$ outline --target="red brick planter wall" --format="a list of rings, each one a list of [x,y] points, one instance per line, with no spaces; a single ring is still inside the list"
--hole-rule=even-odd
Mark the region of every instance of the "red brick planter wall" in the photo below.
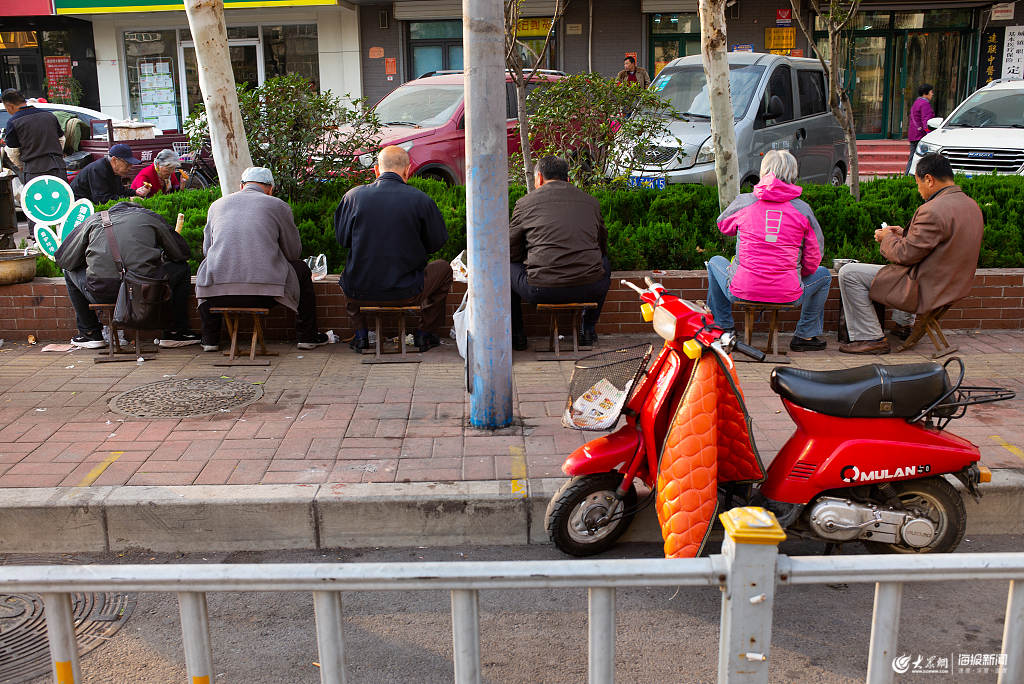
[[[66,340],[76,333],[74,313],[62,278],[37,278],[30,283],[0,287],[0,339],[25,340],[31,334],[41,341]],[[971,294],[948,312],[944,320],[944,329],[996,329],[1021,330],[1024,319],[1024,269],[981,269],[977,273]],[[600,334],[650,332],[652,327],[641,319],[637,295],[618,281],[624,278],[639,282],[651,272],[616,272],[597,330]],[[345,298],[337,284],[337,276],[330,276],[327,281],[316,283],[318,323],[322,332],[331,329],[344,338],[351,335],[348,318],[344,311]],[[659,279],[670,291],[692,300],[706,298],[707,282],[706,271],[670,271]],[[277,340],[295,340],[294,315],[282,306],[272,310],[267,326],[267,338]],[[836,331],[839,317],[838,284],[834,276],[825,311],[826,331]],[[529,335],[542,335],[548,332],[548,317],[535,314],[533,306],[524,305],[524,317]],[[448,298],[448,322],[463,297],[465,285],[457,282]],[[783,331],[794,331],[799,311],[782,313]],[[199,331],[199,321],[194,298],[190,303],[193,329]],[[766,329],[766,322],[760,322],[755,329]],[[737,322],[742,328],[742,321],[737,315]]]

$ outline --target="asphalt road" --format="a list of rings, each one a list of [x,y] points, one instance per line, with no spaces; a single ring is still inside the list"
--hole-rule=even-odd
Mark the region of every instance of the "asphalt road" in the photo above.
[[[585,590],[563,590],[482,592],[480,599],[484,682],[508,684],[587,682],[587,599]],[[447,592],[356,592],[343,595],[350,682],[357,684],[395,683],[438,684],[453,681],[450,604]],[[617,591],[617,683],[716,682],[720,597],[717,588],[638,588]],[[781,588],[776,599],[771,682],[846,684],[865,680],[874,586],[854,584],[845,587],[809,586]],[[312,599],[309,594],[281,593],[208,595],[217,682],[317,684],[319,680]],[[900,650],[909,654],[953,658],[953,675],[899,675],[897,682],[996,682],[996,673],[957,673],[956,660],[961,653],[986,654],[999,653],[1008,586],[1001,582],[907,583],[903,595]],[[107,645],[82,658],[84,682],[155,683],[186,682],[176,598],[171,594],[140,594],[134,614]],[[331,553],[296,552],[187,555],[137,553],[93,558],[100,563],[197,563],[379,562],[558,559],[565,558],[551,546],[335,550]],[[959,550],[978,552],[1019,551],[1021,537],[992,536],[966,539]],[[617,547],[602,557],[660,557],[659,545],[634,544]],[[780,550],[791,555],[819,554],[822,546],[806,542],[786,542]],[[860,547],[848,546],[845,553],[862,553]]]

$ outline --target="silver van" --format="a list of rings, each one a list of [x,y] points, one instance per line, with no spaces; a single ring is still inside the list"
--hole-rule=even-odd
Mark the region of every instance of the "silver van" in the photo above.
[[[828,76],[818,60],[766,54],[729,52],[730,81],[741,184],[757,184],[762,155],[772,149],[788,149],[798,160],[800,179],[807,182],[843,185],[848,169],[848,153],[843,131],[828,107]],[[701,55],[675,59],[663,68],[649,87],[669,100],[682,117],[668,123],[670,135],[634,152],[634,169],[630,174],[629,185],[664,188],[666,183],[689,183],[716,184],[715,157],[711,133],[708,89]]]

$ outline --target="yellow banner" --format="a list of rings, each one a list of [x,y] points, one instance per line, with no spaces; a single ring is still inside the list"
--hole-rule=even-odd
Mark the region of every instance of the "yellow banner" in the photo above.
[[[765,46],[766,50],[789,50],[795,48],[796,30],[793,26],[788,28],[765,28]]]
[[[530,36],[546,36],[551,28],[552,22],[550,18],[533,18],[529,19],[519,19],[517,26],[517,34],[519,37]]]

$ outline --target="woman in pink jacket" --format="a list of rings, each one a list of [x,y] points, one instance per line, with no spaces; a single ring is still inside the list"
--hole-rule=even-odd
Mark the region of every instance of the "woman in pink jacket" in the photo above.
[[[731,263],[725,257],[715,256],[707,264],[709,280],[708,303],[717,325],[728,330],[734,327],[731,304],[738,300],[771,303],[790,303],[801,306],[801,316],[789,348],[794,351],[819,351],[826,348],[827,342],[818,336],[823,335],[823,312],[831,280],[830,270],[820,265],[824,247],[823,235],[813,212],[806,203],[798,199],[803,189],[793,184],[798,174],[797,160],[787,150],[772,150],[765,155],[761,165],[761,178],[752,193],[740,195],[718,218],[718,227],[727,236],[737,235],[736,256]]]

